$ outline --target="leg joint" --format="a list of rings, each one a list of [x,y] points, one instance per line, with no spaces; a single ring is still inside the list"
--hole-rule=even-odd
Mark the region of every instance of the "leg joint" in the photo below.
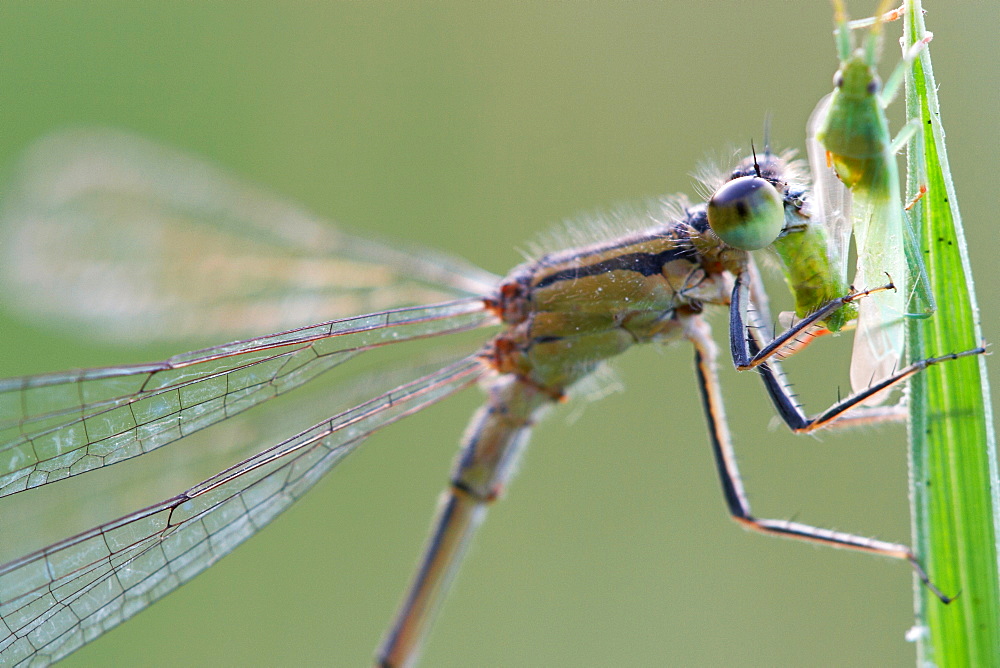
[[[453,479],[450,483],[452,491],[458,496],[463,496],[485,504],[490,504],[496,501],[499,497],[500,493],[498,489],[494,489],[484,492],[471,486],[459,479]]]

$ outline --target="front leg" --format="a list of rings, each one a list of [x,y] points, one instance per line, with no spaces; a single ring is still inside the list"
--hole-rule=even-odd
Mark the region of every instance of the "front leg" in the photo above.
[[[795,398],[775,356],[784,352],[786,356],[804,348],[806,343],[800,336],[815,336],[807,330],[819,321],[847,303],[876,292],[894,288],[891,283],[871,290],[855,291],[840,298],[828,301],[815,312],[794,325],[768,343],[762,345],[747,326],[749,282],[745,274],[736,278],[731,305],[730,330],[730,344],[737,370],[759,369],[766,389],[781,419],[796,433],[808,433],[821,428],[853,426],[905,419],[907,410],[901,406],[873,407],[860,407],[866,400],[930,366],[962,357],[986,353],[983,347],[914,362],[881,381],[835,403],[819,414],[811,417],[806,414]],[[757,332],[767,331],[766,327],[753,318],[753,326]]]
[[[751,352],[748,331],[749,292],[752,277],[745,273],[736,277],[730,303],[730,322],[729,333],[732,358],[737,370],[743,371],[754,368],[778,354],[790,354],[805,347],[801,336],[814,336],[808,330],[847,304],[874,293],[889,290],[896,290],[891,280],[886,285],[862,291],[852,291],[846,295],[827,301],[812,313],[794,324],[761,348],[756,347]]]

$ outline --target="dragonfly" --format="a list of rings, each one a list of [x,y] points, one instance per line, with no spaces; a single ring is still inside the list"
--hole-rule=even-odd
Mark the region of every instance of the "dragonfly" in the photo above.
[[[809,121],[810,158],[816,201],[823,210],[831,241],[839,248],[833,252],[843,264],[842,273],[846,272],[847,252],[852,231],[858,251],[855,286],[882,284],[887,273],[897,285],[897,290],[881,292],[860,303],[851,369],[852,388],[856,391],[895,372],[904,353],[904,325],[906,317],[930,317],[936,307],[916,237],[908,222],[900,191],[896,154],[916,132],[918,121],[908,122],[895,138],[891,136],[884,108],[898,95],[905,71],[930,40],[930,34],[908,49],[883,86],[877,72],[884,23],[897,17],[899,12],[887,12],[888,4],[884,2],[875,18],[849,22],[842,1],[834,1],[837,26],[835,33],[840,64],[834,78],[835,90],[819,102]],[[863,46],[856,49],[852,30],[868,27],[868,34]]]
[[[861,409],[858,404],[935,363],[984,352],[980,349],[919,361],[810,417],[791,395],[778,358],[802,348],[810,333],[889,285],[858,292],[832,278],[824,221],[811,211],[806,170],[789,156],[766,153],[739,162],[728,174],[707,183],[708,203],[666,199],[629,222],[633,230],[570,250],[545,253],[502,278],[432,251],[405,250],[354,236],[233,180],[197,159],[115,131],[75,131],[45,139],[30,152],[5,201],[2,232],[9,280],[45,291],[25,296],[34,308],[53,309],[80,320],[114,318],[121,326],[153,336],[167,328],[220,336],[265,322],[283,330],[171,357],[159,362],[45,374],[0,380],[0,496],[16,494],[143,455],[217,424],[385,347],[490,328],[475,350],[431,369],[415,366],[409,379],[261,450],[185,491],[0,566],[0,659],[6,665],[42,665],[59,660],[195,577],[265,526],[375,432],[477,383],[488,397],[466,431],[417,573],[377,654],[378,666],[415,665],[436,610],[489,506],[502,496],[536,421],[620,353],[638,343],[690,341],[713,453],[729,514],[743,527],[759,532],[907,560],[927,587],[934,588],[909,546],[752,514],[733,452],[716,369],[717,351],[703,313],[714,306],[729,309],[730,352],[737,369],[757,369],[781,418],[798,433],[883,419],[885,411]],[[771,248],[781,262],[801,319],[776,337],[771,332],[767,295],[751,253]],[[336,313],[377,304],[381,310],[304,326],[288,326],[317,311]],[[77,284],[37,285],[51,275],[77,275]]]

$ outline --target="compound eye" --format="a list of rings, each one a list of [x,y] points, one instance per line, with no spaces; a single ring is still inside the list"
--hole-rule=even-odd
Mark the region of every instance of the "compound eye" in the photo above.
[[[741,250],[756,250],[766,247],[775,241],[784,227],[784,212],[783,199],[774,186],[767,180],[756,176],[744,176],[728,182],[718,189],[709,200],[707,210],[709,225],[718,237],[728,245]]]

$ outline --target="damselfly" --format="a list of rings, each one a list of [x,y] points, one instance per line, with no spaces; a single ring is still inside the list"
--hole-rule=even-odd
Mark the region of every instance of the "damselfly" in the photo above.
[[[395,307],[175,356],[162,362],[10,379],[0,383],[0,492],[10,495],[144,454],[282,394],[335,367],[389,345],[495,325],[500,330],[477,351],[345,410],[165,501],[13,561],[0,569],[0,615],[9,633],[0,642],[4,662],[47,662],[64,656],[190,579],[268,523],[373,432],[479,381],[489,396],[466,435],[418,575],[378,655],[384,666],[413,664],[431,617],[489,503],[500,497],[534,421],[610,358],[637,343],[686,339],[693,344],[712,448],[729,511],[740,524],[757,531],[906,559],[929,582],[908,547],[784,520],[760,520],[751,515],[730,443],[715,368],[715,349],[701,311],[729,304],[731,355],[739,368],[758,368],[781,417],[797,432],[874,419],[883,413],[849,411],[861,401],[939,360],[980,353],[981,349],[920,362],[809,419],[790,395],[775,356],[797,347],[797,337],[867,295],[841,286],[830,272],[823,221],[810,215],[807,185],[794,164],[769,153],[741,162],[729,176],[707,185],[714,194],[707,205],[686,206],[666,201],[624,224],[633,230],[578,249],[544,254],[500,279],[445,257],[410,253],[347,236],[298,212],[257,197],[204,165],[133,137],[104,133],[58,135],[37,147],[7,201],[5,247],[13,250],[7,270],[29,274],[57,263],[77,262],[99,302],[82,305],[83,293],[69,293],[63,306],[86,315],[96,307],[115,310],[134,327],[215,323],[228,331],[252,313],[282,324],[320,306],[332,313],[381,300]],[[772,340],[765,294],[749,251],[774,245],[802,316],[795,326]],[[206,261],[171,264],[172,254],[193,249]],[[406,306],[433,294],[447,299],[428,306]],[[123,293],[155,295],[164,302],[124,299]],[[132,243],[146,246],[142,262],[135,265]],[[317,254],[343,261],[336,265],[316,264]]]

